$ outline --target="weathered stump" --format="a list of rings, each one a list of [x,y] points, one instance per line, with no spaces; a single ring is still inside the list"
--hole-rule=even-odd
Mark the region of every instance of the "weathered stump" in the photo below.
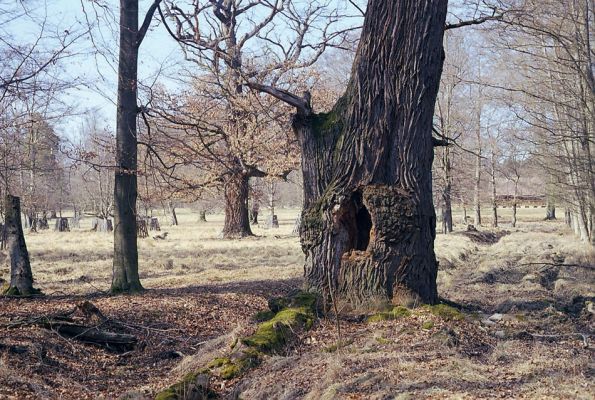
[[[145,238],[149,236],[148,231],[147,220],[145,219],[138,219],[137,222],[137,237],[141,238]]]
[[[44,215],[43,217],[38,219],[37,222],[37,227],[42,230],[50,229],[49,228],[49,223],[47,217]]]
[[[201,210],[199,213],[199,222],[207,222],[206,217],[206,210]]]
[[[265,225],[265,228],[270,229],[274,229],[279,228],[279,224],[277,215],[270,215],[267,217],[267,221]]]
[[[160,231],[160,225],[157,217],[150,217],[152,218],[148,218],[149,226],[149,230],[152,231]]]
[[[31,295],[39,292],[33,288],[33,279],[28,252],[23,232],[20,215],[20,198],[7,194],[5,198],[5,227],[4,231],[6,248],[8,251],[11,275],[10,282],[8,288],[3,291],[3,294],[12,295]]]
[[[68,218],[60,217],[56,219],[54,230],[54,231],[61,232],[71,231],[70,230],[69,224],[68,222]]]
[[[112,232],[113,230],[113,226],[112,219],[108,218],[105,219],[101,218],[95,218],[92,222],[92,226],[91,230],[93,231],[104,232]]]

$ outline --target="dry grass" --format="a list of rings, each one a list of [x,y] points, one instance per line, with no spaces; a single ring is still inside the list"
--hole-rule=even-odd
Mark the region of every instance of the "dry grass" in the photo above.
[[[197,214],[183,209],[178,211],[180,226],[168,226],[165,218],[161,218],[161,232],[150,232],[153,236],[159,233],[168,232],[167,240],[154,240],[150,237],[139,241],[139,272],[145,288],[172,288],[193,285],[269,279],[281,280],[300,276],[303,264],[303,255],[299,246],[299,239],[291,235],[297,211],[280,210],[279,215],[280,228],[268,230],[258,227],[252,227],[256,237],[239,240],[220,240],[219,235],[224,217],[219,214],[207,216],[209,223],[199,223]],[[45,293],[79,294],[108,290],[111,282],[113,239],[113,234],[90,232],[90,219],[82,221],[81,228],[65,233],[46,231],[25,234],[36,284]],[[6,266],[0,273],[0,277],[9,277]]]
[[[593,334],[593,319],[584,302],[594,296],[594,249],[577,242],[561,223],[541,221],[543,209],[519,209],[520,222],[516,229],[502,225],[511,232],[494,245],[480,245],[461,235],[437,235],[436,252],[440,261],[439,288],[442,297],[463,305],[465,320],[447,320],[422,308],[401,319],[370,324],[350,316],[341,320],[344,347],[336,350],[337,337],[333,320],[322,320],[285,354],[269,358],[241,379],[229,381],[216,380],[216,389],[226,397],[238,392],[246,399],[333,399],[438,398],[471,399],[481,398],[588,399],[595,393],[593,381],[592,344],[586,349],[577,333]],[[173,328],[166,334],[140,329],[132,332],[140,336],[146,346],[125,358],[74,342],[67,342],[52,333],[38,329],[0,330],[0,345],[22,344],[30,350],[22,356],[0,348],[0,398],[114,398],[129,388],[137,398],[146,398],[228,348],[236,336],[255,329],[250,315],[265,307],[266,298],[300,285],[303,258],[298,238],[290,236],[297,210],[280,210],[280,230],[253,229],[258,236],[235,241],[219,240],[222,215],[208,215],[209,223],[199,224],[197,214],[180,209],[180,226],[171,227],[162,222],[162,231],[170,233],[166,241],[140,240],[140,272],[147,294],[131,297],[110,297],[96,294],[110,288],[112,235],[89,232],[87,227],[68,233],[45,232],[26,235],[37,286],[50,296],[36,300],[0,300],[0,323],[19,315],[37,315],[48,310],[67,309],[83,298],[89,298],[111,317],[148,326]],[[496,311],[505,313],[505,318],[493,327],[480,322]],[[174,350],[187,355],[181,360],[159,358],[161,353]],[[527,333],[560,335],[550,341],[529,339]]]

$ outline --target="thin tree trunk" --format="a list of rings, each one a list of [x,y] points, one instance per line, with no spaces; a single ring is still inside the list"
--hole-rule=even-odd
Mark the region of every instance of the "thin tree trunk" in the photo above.
[[[564,215],[565,217],[565,224],[570,227],[572,223],[572,219],[570,210],[567,208],[566,207]]]
[[[293,124],[302,148],[302,165],[304,188],[304,206],[301,229],[302,247],[306,256],[305,275],[307,288],[355,306],[372,306],[389,301],[400,303],[420,301],[433,303],[438,300],[436,283],[437,267],[434,248],[436,218],[432,201],[432,120],[443,60],[442,41],[447,2],[443,0],[395,1],[370,0],[351,79],[346,92],[329,114],[313,114],[308,107],[296,115]]]
[[[498,227],[497,199],[496,176],[495,155],[493,150],[491,156],[491,175],[492,197],[492,219],[493,217],[492,226],[494,227]]]
[[[481,218],[481,178],[482,156],[481,126],[481,120],[482,108],[481,100],[482,93],[479,87],[479,97],[477,107],[477,125],[476,129],[477,151],[475,159],[475,171],[474,194],[474,225],[477,227],[481,226],[482,221]],[[481,69],[479,74],[481,78]]]
[[[481,192],[481,150],[478,150],[478,154],[476,156],[475,179],[474,194],[474,223],[478,228],[481,224],[481,200],[480,196]],[[478,142],[480,141],[478,133]]]
[[[452,211],[452,201],[451,197],[452,187],[451,166],[450,159],[450,151],[448,147],[444,147],[442,156],[443,158],[443,172],[444,186],[442,194],[443,206],[443,210],[442,214],[443,220],[443,233],[447,234],[452,232],[453,228]]]
[[[556,187],[554,183],[552,174],[550,174],[546,188],[547,192],[546,197],[546,215],[545,220],[555,220],[556,218],[555,198],[554,194]]]
[[[512,220],[511,225],[512,227],[516,227],[517,219],[517,205],[518,185],[518,181],[519,180],[515,181],[514,192],[513,198],[512,213]]]
[[[39,293],[39,291],[33,288],[33,277],[28,253],[21,223],[20,198],[7,194],[5,198],[5,212],[6,216],[5,223],[5,241],[10,263],[10,270],[11,276],[9,286],[4,292],[4,294],[11,295],[29,295]]]
[[[230,176],[225,184],[224,192],[225,202],[225,219],[223,231],[223,237],[227,239],[232,238],[239,238],[253,235],[250,228],[248,208],[249,184],[249,177],[240,173],[235,175]]]
[[[172,226],[176,226],[178,225],[178,221],[176,212],[175,207],[171,201],[169,201],[168,204],[169,213],[170,217],[170,223]]]

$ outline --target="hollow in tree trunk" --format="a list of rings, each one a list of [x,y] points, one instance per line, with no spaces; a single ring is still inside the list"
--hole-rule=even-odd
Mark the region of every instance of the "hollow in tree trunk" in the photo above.
[[[10,282],[8,287],[2,293],[9,295],[20,295],[27,296],[33,294],[39,293],[39,291],[33,288],[33,278],[28,251],[26,245],[21,222],[20,203],[20,198],[7,194],[5,198],[5,242],[8,253],[10,265]]]
[[[423,0],[412,2],[405,0],[370,0],[360,42],[347,91],[330,113],[314,114],[308,106],[294,117],[293,126],[301,146],[304,195],[304,209],[300,231],[305,258],[306,287],[321,293],[327,298],[350,304],[355,307],[373,307],[391,300],[395,303],[409,303],[415,300],[434,304],[438,299],[436,282],[437,266],[434,248],[436,218],[432,200],[432,120],[444,56],[442,42],[447,0]]]
[[[253,235],[250,228],[248,208],[249,182],[249,176],[239,173],[229,177],[225,184],[224,190],[225,204],[225,219],[223,233],[223,238],[239,238]]]

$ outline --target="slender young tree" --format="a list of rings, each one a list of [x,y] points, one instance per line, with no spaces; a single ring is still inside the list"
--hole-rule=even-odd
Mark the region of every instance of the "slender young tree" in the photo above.
[[[139,109],[137,102],[138,82],[138,76],[137,72],[139,48],[148,29],[155,11],[161,0],[155,0],[150,7],[140,28],[138,26],[138,0],[120,0],[120,42],[118,72],[118,88],[116,134],[116,165],[114,189],[114,244],[113,273],[111,291],[115,293],[124,292],[137,292],[142,290],[138,272],[138,255],[136,225],[137,175],[137,116]]]

